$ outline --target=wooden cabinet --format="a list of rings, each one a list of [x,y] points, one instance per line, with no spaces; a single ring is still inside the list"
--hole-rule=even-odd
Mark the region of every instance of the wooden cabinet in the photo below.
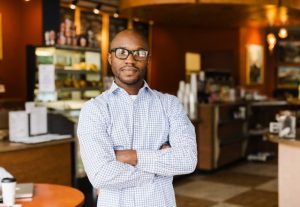
[[[54,184],[58,184],[67,185],[71,186],[74,181],[74,139],[66,139],[68,140],[54,141],[37,144],[30,145],[18,143],[13,143],[6,141],[0,141],[0,166],[5,168],[8,171],[14,176],[15,176],[18,182],[50,183]]]
[[[198,151],[198,161],[197,168],[201,170],[212,170],[224,165],[228,164],[243,157],[244,156],[247,142],[247,110],[246,104],[240,103],[223,103],[221,104],[200,104],[198,107],[198,115],[201,122],[196,127]]]

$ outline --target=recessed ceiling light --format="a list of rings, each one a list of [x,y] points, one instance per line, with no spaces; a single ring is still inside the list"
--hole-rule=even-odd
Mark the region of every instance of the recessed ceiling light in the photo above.
[[[117,12],[116,11],[113,15],[114,18],[118,18],[119,17],[119,13]]]
[[[75,8],[76,10],[77,0],[73,0],[71,4],[70,3],[70,8],[74,10]]]

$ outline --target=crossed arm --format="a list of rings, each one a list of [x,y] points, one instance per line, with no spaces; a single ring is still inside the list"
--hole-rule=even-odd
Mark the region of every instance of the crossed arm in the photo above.
[[[113,151],[113,142],[107,133],[105,117],[109,117],[104,109],[99,112],[99,108],[105,109],[105,106],[99,106],[99,103],[89,102],[81,111],[78,127],[78,134],[80,146],[81,156],[86,172],[91,182],[95,188],[103,188],[115,190],[143,185],[152,181],[156,175],[167,176],[190,173],[194,170],[196,163],[196,147],[194,130],[190,122],[186,116],[181,105],[178,103],[171,102],[172,108],[171,114],[169,118],[170,122],[169,137],[170,145],[162,146],[161,150],[121,150]],[[162,148],[169,148],[163,151]]]
[[[137,165],[137,154],[136,150],[115,150],[116,160],[130,165],[135,166]],[[170,148],[170,145],[166,143],[162,145],[160,149],[166,149]]]
[[[136,166],[137,162],[137,155],[136,150],[115,150],[116,160],[121,162],[127,164],[134,166]],[[166,149],[170,148],[170,145],[166,143],[162,145],[160,149]],[[96,192],[98,196],[101,190],[100,188],[96,188]]]

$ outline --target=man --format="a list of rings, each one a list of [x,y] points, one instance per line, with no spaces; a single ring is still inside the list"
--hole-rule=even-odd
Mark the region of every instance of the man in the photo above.
[[[174,175],[185,174],[193,172],[195,168],[197,155],[195,137],[195,131],[182,106],[176,97],[150,89],[144,79],[149,58],[149,49],[146,39],[136,31],[124,30],[116,35],[112,41],[108,58],[114,75],[114,81],[110,89],[85,104],[81,111],[78,126],[78,133],[81,155],[86,172],[90,181],[94,187],[99,190],[97,207],[175,207],[176,203],[172,181]]]

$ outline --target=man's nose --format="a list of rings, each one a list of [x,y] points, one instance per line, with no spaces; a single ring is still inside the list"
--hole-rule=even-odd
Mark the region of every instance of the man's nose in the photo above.
[[[134,57],[132,53],[130,53],[126,59],[125,62],[128,63],[134,63],[135,61]]]

